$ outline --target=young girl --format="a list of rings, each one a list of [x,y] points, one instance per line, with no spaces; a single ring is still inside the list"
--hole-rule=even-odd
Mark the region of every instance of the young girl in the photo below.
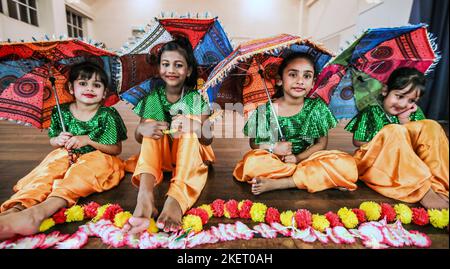
[[[302,53],[292,53],[283,60],[278,71],[281,87],[275,97],[280,97],[273,102],[284,139],[278,136],[279,129],[271,123],[276,122],[269,103],[262,105],[251,115],[244,128],[244,133],[250,137],[250,145],[253,150],[247,153],[235,168],[233,175],[237,180],[252,183],[252,193],[258,195],[264,192],[278,189],[297,188],[315,192],[331,188],[344,188],[348,190],[356,190],[357,170],[355,162],[349,154],[337,150],[325,151],[328,140],[328,130],[336,126],[336,120],[324,102],[320,99],[304,98],[313,87],[316,72],[314,59],[310,55]]]
[[[439,124],[432,120],[426,120],[424,114],[416,104],[425,89],[425,75],[413,68],[399,68],[392,73],[387,83],[387,87],[381,91],[382,104],[369,106],[363,110],[349,122],[345,129],[353,133],[353,142],[358,148],[354,155],[358,166],[359,176],[369,187],[383,195],[388,197],[410,203],[420,202],[425,208],[448,208],[449,184],[449,144],[445,132]]]
[[[157,87],[136,106],[134,110],[142,118],[135,132],[135,139],[142,144],[141,151],[132,179],[132,183],[139,188],[137,204],[132,217],[123,229],[132,233],[137,233],[147,230],[149,223],[149,218],[157,214],[154,202],[154,187],[163,180],[163,171],[172,171],[173,175],[163,209],[157,220],[157,226],[166,231],[174,231],[181,228],[181,219],[183,215],[196,201],[206,183],[208,172],[208,162],[213,162],[215,157],[211,147],[212,139],[210,135],[204,136],[203,126],[209,114],[209,106],[195,89],[197,81],[197,66],[190,42],[184,39],[178,39],[165,44],[161,49],[158,56],[159,74],[165,85]],[[133,170],[131,160],[127,164],[127,171]]]
[[[14,187],[15,194],[7,201],[1,205],[0,226],[0,239],[9,238],[16,234],[27,235],[36,233],[42,221],[52,215],[61,208],[74,205],[80,197],[84,197],[96,192],[102,192],[116,186],[124,176],[124,164],[116,155],[120,154],[122,149],[121,142],[126,139],[126,128],[118,112],[113,107],[103,107],[102,102],[107,92],[107,76],[101,68],[91,63],[82,63],[72,67],[69,76],[69,89],[76,99],[73,103],[60,105],[66,131],[64,133],[56,106],[52,112],[51,125],[49,129],[50,144],[57,149],[53,150],[36,168],[18,182]],[[71,164],[69,156],[74,163]]]

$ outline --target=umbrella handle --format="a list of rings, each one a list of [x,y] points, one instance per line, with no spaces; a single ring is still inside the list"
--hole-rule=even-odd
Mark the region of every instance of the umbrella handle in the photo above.
[[[56,81],[55,77],[51,76],[50,76],[49,80],[50,80],[52,87],[53,92],[55,97],[56,104],[59,117],[63,132],[66,132],[66,130],[60,107],[59,100],[56,89],[55,82]]]
[[[274,109],[273,110],[273,105],[270,94],[267,87],[266,82],[264,78],[264,75],[261,63],[258,62],[258,66],[259,68],[258,73],[260,74],[264,87],[266,94],[268,98],[268,101],[271,107],[271,110],[276,122],[281,139],[285,137],[283,133],[282,132],[278,119],[277,115]]]
[[[66,130],[60,106],[55,84],[56,78],[51,75],[49,78],[50,82],[51,82],[52,88],[55,98],[57,109],[59,117],[63,132],[66,132]],[[69,160],[70,165],[72,165],[74,162],[73,158],[73,154],[72,150],[68,150]]]

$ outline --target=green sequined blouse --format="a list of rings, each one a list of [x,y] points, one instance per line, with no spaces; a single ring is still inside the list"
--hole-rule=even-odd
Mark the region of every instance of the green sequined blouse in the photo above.
[[[328,135],[328,130],[337,126],[337,121],[325,103],[319,98],[313,99],[305,98],[304,105],[298,114],[288,117],[277,116],[282,131],[287,141],[292,142],[292,150],[293,154],[298,154],[306,150],[309,146],[313,145],[316,139]],[[268,143],[274,143],[280,141],[279,131],[276,124],[275,120],[271,120],[272,116],[271,107],[269,103],[267,103],[258,107],[249,118],[244,127],[243,131],[245,135],[255,139],[255,144]]]
[[[358,141],[367,142],[371,141],[372,139],[385,125],[393,123],[396,124],[400,124],[399,120],[397,116],[388,115],[379,105],[373,105],[367,107],[360,112],[346,125],[345,129],[350,132],[354,134],[354,139]],[[409,116],[410,121],[416,121],[421,120],[426,118],[422,110],[419,108]],[[390,120],[389,122],[388,117]]]
[[[137,104],[133,111],[142,118],[151,119],[158,121],[164,121],[169,123],[172,121],[172,117],[178,114],[189,115],[209,115],[209,106],[208,104],[197,90],[190,90],[185,92],[184,96],[174,103],[170,103],[167,99],[165,89],[163,86],[155,89]]]
[[[80,121],[74,117],[69,108],[69,104],[62,104],[60,107],[66,130],[76,136],[88,135],[92,141],[102,144],[109,145],[117,144],[119,142],[127,139],[127,129],[120,115],[116,109],[112,107],[100,107],[95,115],[88,121]],[[56,137],[62,132],[62,128],[59,117],[58,112],[56,107],[54,107],[52,113],[51,120],[51,124],[47,135],[51,138]],[[91,146],[85,146],[81,148],[72,150],[75,153],[79,153],[84,154],[97,150]]]

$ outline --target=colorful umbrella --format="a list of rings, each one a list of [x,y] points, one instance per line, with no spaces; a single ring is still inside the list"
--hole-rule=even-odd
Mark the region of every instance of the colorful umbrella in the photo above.
[[[0,43],[0,119],[7,119],[28,125],[32,125],[40,129],[49,127],[52,109],[56,105],[73,101],[73,96],[68,92],[67,83],[70,66],[85,61],[91,61],[104,68],[110,80],[110,93],[105,101],[105,105],[112,105],[119,100],[117,93],[119,85],[118,80],[120,75],[117,70],[119,65],[118,56],[111,52],[101,49],[77,39],[63,40],[35,42],[9,43]]]
[[[323,47],[307,39],[303,39],[297,36],[284,34],[273,37],[253,40],[240,45],[225,59],[214,68],[202,89],[203,93],[208,96],[210,102],[216,102],[224,108],[226,103],[243,103],[245,113],[270,100],[268,96],[272,96],[275,91],[275,82],[278,69],[284,55],[290,52],[303,52],[312,55],[315,59],[317,70],[321,70],[326,63],[331,59],[332,53]]]
[[[213,18],[206,18],[202,19],[185,17],[186,18],[165,18],[155,19],[155,23],[151,25],[141,38],[131,42],[131,45],[123,46],[121,59],[123,68],[122,98],[134,105],[152,89],[153,82],[150,78],[154,78],[158,76],[158,70],[153,60],[162,46],[164,44],[178,36],[182,36],[188,39],[192,45],[194,50],[194,54],[198,64],[199,87],[202,85],[215,65],[225,58],[232,50],[232,46],[217,17]],[[136,67],[134,69],[127,67],[131,65]]]
[[[311,97],[320,97],[327,103],[337,119],[345,119],[352,118],[360,110],[371,104],[378,104],[378,97],[383,86],[387,81],[391,73],[396,69],[402,67],[413,67],[424,73],[428,73],[437,62],[439,57],[435,53],[436,48],[427,31],[427,26],[423,24],[392,28],[385,28],[369,29],[359,38],[324,68],[317,80],[315,87],[311,93]]]
[[[268,102],[272,105],[271,98],[275,92],[275,83],[278,67],[281,63],[283,56],[291,52],[303,52],[312,55],[315,59],[316,69],[320,70],[332,56],[332,53],[327,50],[323,47],[307,39],[303,39],[297,36],[283,34],[273,37],[253,40],[240,45],[226,58],[214,68],[202,89],[202,93],[212,102],[219,104],[223,108],[227,109],[227,103],[232,105],[234,110],[234,104],[239,103],[243,104],[244,115],[247,115],[249,111],[253,110],[260,104]],[[275,110],[271,108],[282,140],[284,138],[279,125]]]

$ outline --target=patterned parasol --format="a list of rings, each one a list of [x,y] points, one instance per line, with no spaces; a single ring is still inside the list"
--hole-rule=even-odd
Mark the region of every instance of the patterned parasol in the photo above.
[[[123,47],[121,53],[121,59],[123,67],[123,80],[121,98],[135,105],[152,89],[152,85],[156,83],[153,78],[158,77],[158,71],[154,59],[162,46],[169,41],[178,36],[183,36],[189,40],[194,50],[194,54],[198,64],[199,86],[203,85],[214,66],[226,57],[233,50],[230,42],[217,17],[211,18],[197,18],[182,17],[178,18],[156,18],[154,23],[145,31],[142,37]]]
[[[378,97],[383,86],[387,81],[391,73],[396,69],[402,67],[413,67],[424,73],[428,73],[439,60],[433,40],[428,33],[425,24],[390,28],[383,28],[369,29],[359,38],[324,68],[317,80],[315,87],[311,93],[311,97],[320,97],[327,103],[337,119],[345,119],[352,118],[358,111],[371,104],[377,104]]]
[[[68,73],[71,65],[86,61],[93,62],[104,68],[109,78],[110,90],[105,102],[107,106],[115,104],[119,99],[117,94],[119,83],[119,69],[118,55],[76,39],[36,42],[0,43],[0,118],[14,121],[28,125],[32,125],[40,129],[49,127],[52,108],[56,105],[73,101],[73,97],[69,92],[67,86]]]

